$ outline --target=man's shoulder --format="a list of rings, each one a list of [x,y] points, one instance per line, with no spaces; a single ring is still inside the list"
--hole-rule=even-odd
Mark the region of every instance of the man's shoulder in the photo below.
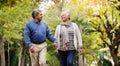
[[[46,22],[41,21],[42,24],[48,26]]]
[[[29,24],[33,23],[33,20],[31,20],[26,23]]]
[[[26,24],[26,27],[31,27],[33,23],[33,20],[30,20],[32,21],[28,21]]]
[[[41,21],[42,24],[47,24],[43,21]]]
[[[26,25],[30,25],[34,23],[34,22],[35,21],[31,20],[27,22]]]

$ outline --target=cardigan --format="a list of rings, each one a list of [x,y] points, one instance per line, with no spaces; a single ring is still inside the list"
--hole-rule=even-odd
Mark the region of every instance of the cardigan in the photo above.
[[[81,33],[78,26],[77,25],[77,24],[72,22],[73,26],[74,34],[74,46],[77,51],[78,48],[82,48],[82,40]],[[58,48],[57,49],[61,48],[60,47],[60,32],[61,30],[60,29],[61,25],[58,25],[55,32],[55,36],[53,36],[57,39],[58,43]]]

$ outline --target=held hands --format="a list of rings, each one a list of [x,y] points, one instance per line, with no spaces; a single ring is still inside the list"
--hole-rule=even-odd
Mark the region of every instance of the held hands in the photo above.
[[[58,44],[56,43],[51,44],[54,46],[52,47],[58,48]]]
[[[35,50],[34,46],[33,46],[29,49],[31,53],[35,53],[36,48]],[[56,43],[51,44],[54,46],[52,47],[58,48],[58,44]]]

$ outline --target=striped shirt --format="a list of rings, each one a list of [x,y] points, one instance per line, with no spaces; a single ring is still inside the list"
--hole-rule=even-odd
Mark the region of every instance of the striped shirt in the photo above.
[[[75,50],[74,43],[74,32],[72,22],[69,26],[67,25],[64,26],[67,28],[69,38],[69,42],[67,44],[66,42],[66,47],[63,47],[63,40],[61,35],[62,33],[60,35],[60,46],[59,50],[65,51],[70,50]]]

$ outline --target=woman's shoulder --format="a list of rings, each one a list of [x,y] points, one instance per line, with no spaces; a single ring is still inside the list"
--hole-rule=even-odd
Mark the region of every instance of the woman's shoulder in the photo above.
[[[77,24],[73,22],[72,21],[73,26],[77,26]]]
[[[59,24],[58,26],[57,24],[57,28],[60,28],[61,25]]]

